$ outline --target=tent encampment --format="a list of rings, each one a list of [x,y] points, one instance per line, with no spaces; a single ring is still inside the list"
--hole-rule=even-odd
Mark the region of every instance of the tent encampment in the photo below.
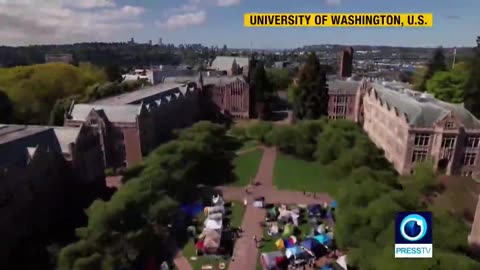
[[[311,216],[319,216],[321,212],[321,205],[317,204],[313,204],[315,205],[310,205],[307,207],[308,211],[308,215]]]
[[[224,205],[224,201],[222,197],[219,195],[214,196],[216,195],[212,196],[212,202],[214,206],[222,206]]]
[[[280,250],[286,249],[285,248],[284,240],[282,239],[278,239],[275,243],[276,247]]]

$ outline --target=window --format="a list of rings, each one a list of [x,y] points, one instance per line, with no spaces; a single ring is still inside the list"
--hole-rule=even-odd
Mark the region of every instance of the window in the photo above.
[[[427,151],[425,150],[414,150],[413,153],[412,158],[412,162],[421,162],[426,160],[427,156]]]
[[[338,96],[336,100],[338,103],[345,103],[346,101],[346,96]]]
[[[454,128],[454,122],[451,121],[447,121],[445,124],[445,128],[450,129]]]
[[[453,148],[455,143],[455,137],[447,136],[449,137],[443,137],[442,144],[441,146],[445,148]]]
[[[464,156],[463,164],[466,165],[474,165],[476,161],[476,153],[465,153]]]
[[[415,146],[428,146],[429,144],[430,135],[426,134],[416,134],[415,137]]]
[[[478,148],[480,140],[480,138],[478,137],[467,137],[466,142],[466,146],[472,148]]]
[[[335,113],[338,114],[345,114],[345,106],[336,106],[335,109]]]

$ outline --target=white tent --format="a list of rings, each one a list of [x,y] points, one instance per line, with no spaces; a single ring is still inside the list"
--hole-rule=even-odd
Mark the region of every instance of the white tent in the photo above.
[[[212,202],[214,206],[222,206],[224,205],[224,201],[222,197],[219,195],[214,196],[216,195],[212,196]]]
[[[223,229],[222,228],[222,220],[216,220],[207,218],[204,223],[206,229],[217,230]]]
[[[347,256],[345,255],[340,257],[339,257],[336,262],[337,264],[345,270],[349,269],[347,267]]]
[[[207,207],[207,209],[208,215],[216,213],[224,213],[225,211],[224,206],[215,206],[211,207]]]
[[[208,217],[208,219],[219,220],[221,220],[223,216],[223,214],[221,213],[212,213],[214,214],[209,214]]]

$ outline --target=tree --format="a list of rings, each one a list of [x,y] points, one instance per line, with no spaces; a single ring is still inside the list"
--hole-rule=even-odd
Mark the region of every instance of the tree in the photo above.
[[[121,70],[118,65],[112,65],[114,64],[107,66],[105,69],[108,79],[111,82],[120,82],[124,79],[123,78]]]
[[[315,53],[310,53],[306,62],[299,75],[298,85],[298,89],[293,106],[296,116],[301,119],[316,119],[328,115],[328,91],[325,73],[321,71],[319,61]]]
[[[270,81],[267,76],[263,63],[256,63],[251,85],[253,88],[255,93],[256,103],[258,106],[257,110],[259,114],[259,118],[264,119],[269,113],[270,107],[269,107],[272,100],[273,92],[273,87]]]
[[[431,79],[435,73],[442,71],[446,71],[447,69],[445,61],[445,57],[443,53],[443,49],[442,47],[438,47],[438,48],[434,50],[433,55],[431,59],[427,65],[427,67],[421,82],[420,83],[417,90],[422,91],[426,91],[427,89],[427,81]]]
[[[269,79],[273,85],[274,91],[283,90],[287,89],[289,85],[290,85],[292,81],[290,77],[289,72],[287,69],[280,69],[272,68],[267,71],[267,75]]]
[[[12,101],[10,99],[6,93],[0,90],[0,123],[8,123],[12,120],[14,109]]]
[[[446,102],[453,103],[459,103],[463,102],[464,98],[464,93],[467,89],[468,77],[468,68],[465,63],[458,63],[452,70],[446,71],[440,71],[434,74],[432,78],[427,81],[426,88],[427,91],[435,95],[435,97]]]
[[[480,46],[476,46],[475,53],[470,65],[470,69],[468,77],[467,88],[464,93],[464,102],[465,108],[469,110],[472,114],[478,118],[480,118]]]

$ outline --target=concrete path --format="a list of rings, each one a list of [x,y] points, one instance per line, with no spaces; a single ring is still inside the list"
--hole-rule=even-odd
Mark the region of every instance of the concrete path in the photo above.
[[[184,257],[181,251],[178,251],[177,255],[175,256],[174,263],[176,268],[180,270],[193,270],[193,269],[187,258]]]

